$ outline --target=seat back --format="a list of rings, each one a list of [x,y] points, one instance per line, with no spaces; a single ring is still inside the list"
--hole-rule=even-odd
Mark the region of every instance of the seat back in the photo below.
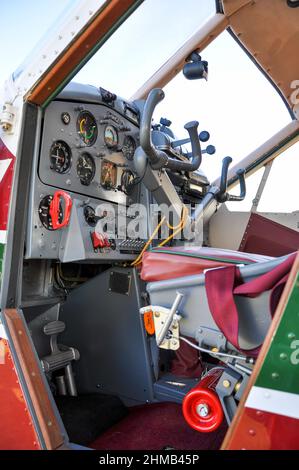
[[[220,347],[223,349],[235,349],[232,345],[228,344],[216,324],[210,311],[207,298],[205,286],[205,274],[203,273],[198,275],[186,276],[179,278],[172,279],[153,282],[147,284],[147,292],[149,293],[151,305],[159,305],[170,308],[178,291],[184,295],[180,305],[180,314],[183,316],[180,322],[181,334],[195,338],[200,343],[209,347]],[[271,316],[269,306],[269,300],[270,292],[267,291],[255,298],[251,298],[240,296],[236,296],[235,301],[238,308],[239,316],[239,344],[242,349],[247,350],[253,349],[259,346],[263,341],[268,330],[271,320]],[[287,255],[283,257],[240,267],[240,273],[245,283],[272,270],[286,259]],[[225,315],[225,309],[222,314]]]

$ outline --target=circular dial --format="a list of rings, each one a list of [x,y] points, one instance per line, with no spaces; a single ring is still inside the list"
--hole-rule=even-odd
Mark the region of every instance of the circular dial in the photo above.
[[[130,136],[126,136],[124,140],[123,146],[122,149],[123,154],[127,160],[133,160],[135,151],[136,149],[136,144],[134,139]]]
[[[50,168],[58,173],[66,173],[70,169],[71,165],[71,151],[68,145],[63,141],[55,141],[51,147],[50,152]]]
[[[88,186],[90,184],[94,177],[96,169],[95,163],[93,158],[90,154],[86,153],[84,153],[78,158],[77,165],[77,172],[78,176],[80,179],[81,184]]]
[[[53,198],[53,196],[52,195],[48,195],[43,198],[40,202],[38,211],[40,220],[44,227],[48,230],[53,230],[52,220],[50,214],[50,205]],[[60,202],[59,209],[59,214],[58,219],[59,223],[61,223],[63,219],[63,212],[62,205]]]
[[[96,121],[94,117],[90,112],[86,111],[82,111],[79,115],[77,121],[77,130],[80,137],[87,146],[90,146],[94,144],[97,138],[98,130]]]
[[[117,147],[118,143],[118,135],[117,131],[114,126],[108,125],[107,125],[104,132],[104,140],[108,148],[113,148]]]

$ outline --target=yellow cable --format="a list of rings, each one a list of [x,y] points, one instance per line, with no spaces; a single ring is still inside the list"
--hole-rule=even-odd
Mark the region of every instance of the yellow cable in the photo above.
[[[170,225],[168,221],[166,222],[169,229],[172,230],[176,230],[180,227],[181,227],[184,222],[187,215],[187,207],[185,206],[184,205],[181,218],[179,224],[175,226]]]
[[[147,242],[139,255],[131,264],[131,266],[135,266],[139,264],[144,253],[147,249],[148,247],[151,243],[154,237],[162,225],[165,220],[165,216],[164,216],[156,227],[152,234]]]
[[[187,216],[188,212],[186,207],[184,205],[181,221],[177,226],[176,230],[166,239],[158,245],[158,247],[162,247],[163,246],[167,243],[174,238],[174,236],[178,233],[185,227],[187,220]]]
[[[169,229],[170,229],[174,230],[172,234],[166,239],[158,245],[158,247],[162,247],[163,246],[167,243],[178,233],[185,227],[187,221],[188,209],[184,205],[182,216],[180,221],[178,225],[177,226],[173,226],[166,222]],[[166,219],[165,215],[156,227],[152,234],[139,255],[131,264],[131,266],[137,266],[141,261],[143,255],[146,250],[151,243],[154,237]]]

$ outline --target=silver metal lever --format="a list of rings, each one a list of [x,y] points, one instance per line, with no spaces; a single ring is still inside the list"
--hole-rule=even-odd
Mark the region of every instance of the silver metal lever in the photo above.
[[[157,338],[157,345],[160,346],[164,340],[167,333],[173,321],[173,320],[178,308],[181,301],[184,296],[184,294],[177,292],[177,294],[168,316],[168,317],[160,332],[159,336]]]

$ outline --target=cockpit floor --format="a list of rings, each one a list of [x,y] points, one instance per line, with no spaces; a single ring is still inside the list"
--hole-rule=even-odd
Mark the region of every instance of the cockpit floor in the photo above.
[[[130,408],[129,414],[116,424],[103,433],[93,442],[89,446],[94,449],[99,450],[161,450],[169,447],[178,450],[216,450],[220,448],[222,442],[227,429],[226,423],[224,424],[216,431],[212,433],[200,433],[190,428],[183,418],[181,405],[173,403],[160,403],[156,404],[144,405]]]

